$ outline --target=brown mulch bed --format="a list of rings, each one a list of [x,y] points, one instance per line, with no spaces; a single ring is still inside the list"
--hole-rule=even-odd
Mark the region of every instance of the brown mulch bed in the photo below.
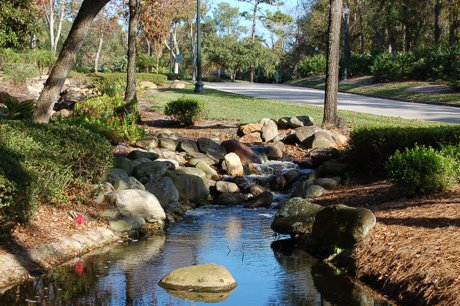
[[[326,204],[343,203],[354,206],[362,206],[371,209],[376,214],[377,224],[367,237],[355,249],[352,254],[353,261],[351,269],[356,277],[373,286],[379,290],[404,304],[419,305],[460,305],[460,185],[456,186],[452,191],[429,196],[421,196],[413,198],[404,198],[399,191],[386,182],[379,182],[367,184],[359,184],[343,187],[326,195],[314,202]]]

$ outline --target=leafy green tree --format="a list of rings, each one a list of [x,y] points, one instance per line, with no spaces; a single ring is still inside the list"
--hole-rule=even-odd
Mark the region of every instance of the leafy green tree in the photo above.
[[[36,19],[37,11],[31,0],[2,0],[0,7],[0,47],[22,49],[26,47],[31,39],[31,35],[35,32]]]
[[[241,17],[238,7],[233,7],[229,4],[221,1],[213,11],[213,21],[215,22],[217,31],[222,35],[234,35],[238,36],[242,33],[247,32],[247,27],[240,25]]]

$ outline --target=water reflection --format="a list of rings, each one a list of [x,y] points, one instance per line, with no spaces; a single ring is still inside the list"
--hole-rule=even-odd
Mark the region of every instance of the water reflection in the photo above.
[[[200,297],[172,295],[156,284],[162,277],[175,268],[194,264],[215,263],[225,266],[232,274],[238,283],[238,287],[228,296],[221,297],[220,305],[385,305],[362,291],[346,278],[335,275],[333,271],[305,253],[291,249],[281,242],[273,243],[273,250],[269,247],[273,241],[273,232],[269,229],[274,211],[266,210],[248,210],[241,207],[229,208],[220,208],[210,207],[194,211],[182,221],[172,225],[166,237],[154,237],[128,246],[124,245],[116,246],[106,254],[94,256],[88,259],[69,266],[60,268],[52,275],[16,286],[0,297],[0,305],[27,305],[26,299],[46,305],[206,305],[202,302],[197,302]]]

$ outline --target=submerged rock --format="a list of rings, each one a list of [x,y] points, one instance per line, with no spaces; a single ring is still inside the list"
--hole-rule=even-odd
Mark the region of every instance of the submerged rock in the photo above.
[[[226,268],[220,265],[214,264],[203,264],[199,265],[184,267],[175,269],[160,280],[159,285],[165,289],[198,292],[225,292],[233,290],[237,286],[237,282]]]
[[[259,195],[252,198],[246,203],[244,205],[245,208],[253,208],[264,207],[268,207],[272,204],[273,200],[273,195],[270,191],[266,191],[259,194]]]
[[[141,229],[146,224],[145,219],[139,216],[122,216],[121,218],[109,221],[110,228],[114,231],[119,232],[128,232],[134,230]]]
[[[272,230],[278,233],[295,235],[309,232],[311,229],[315,220],[317,213],[324,209],[323,206],[311,203],[307,200],[296,197],[289,200],[280,207],[271,225]]]

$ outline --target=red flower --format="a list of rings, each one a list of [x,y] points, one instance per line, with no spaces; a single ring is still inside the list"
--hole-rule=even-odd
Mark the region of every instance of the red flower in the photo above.
[[[75,264],[74,269],[77,274],[81,276],[83,274],[84,268],[84,263],[80,261]]]
[[[79,225],[83,225],[85,223],[84,216],[81,214],[79,214],[75,219],[76,224]]]

